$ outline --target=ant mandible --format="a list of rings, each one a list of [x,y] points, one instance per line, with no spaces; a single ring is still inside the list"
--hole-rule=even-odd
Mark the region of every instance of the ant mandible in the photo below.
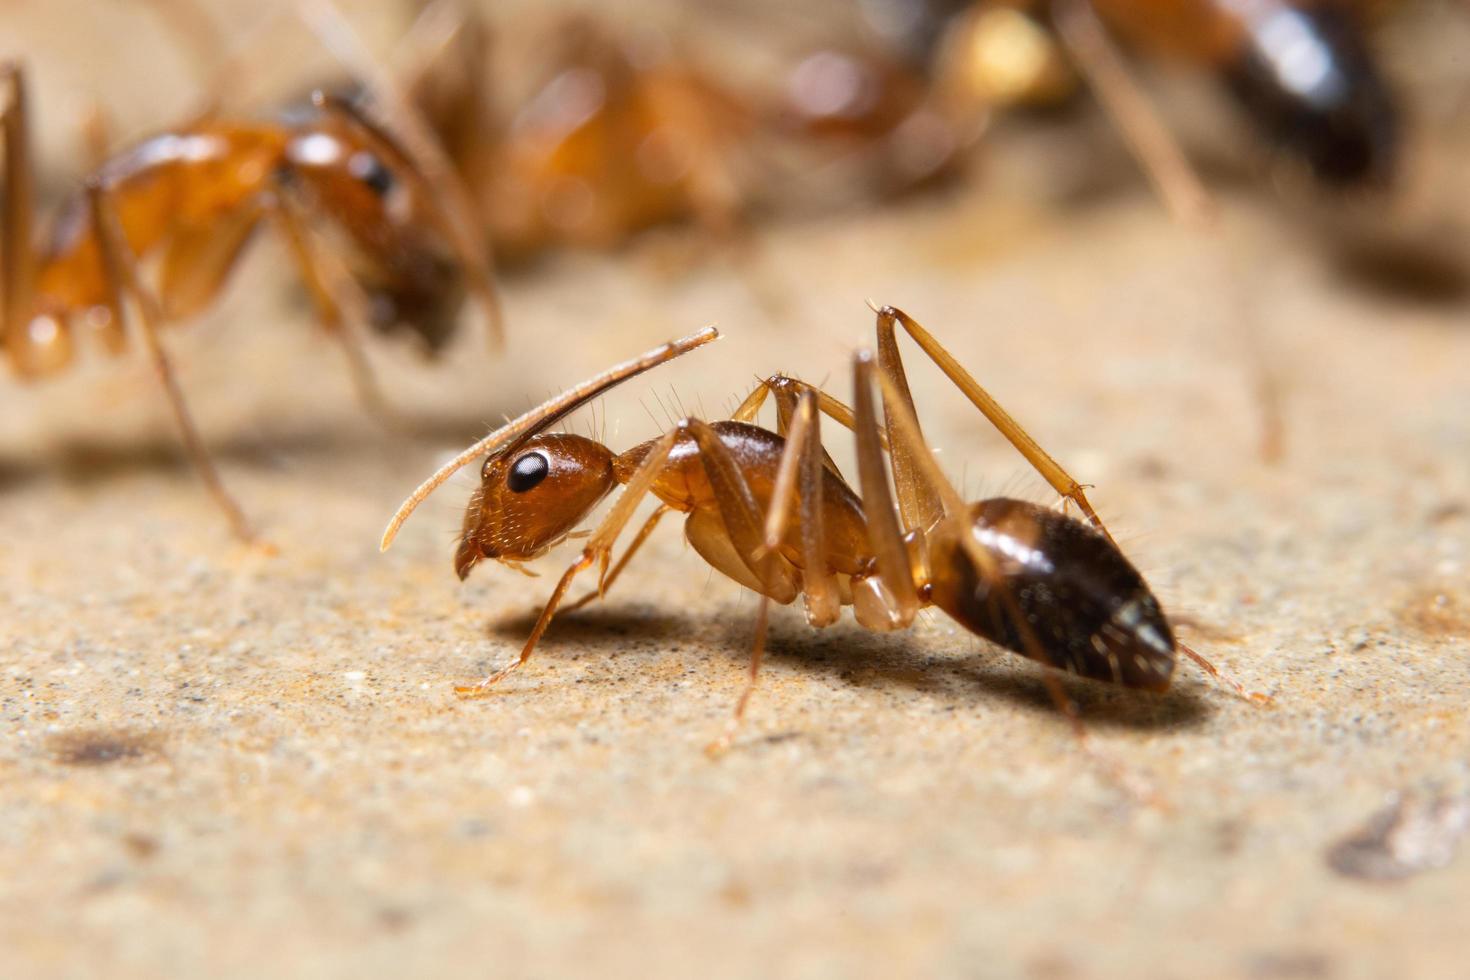
[[[726,421],[683,420],[662,436],[618,454],[590,437],[544,431],[567,413],[632,377],[716,339],[713,327],[649,352],[554,398],[470,447],[420,486],[390,521],[380,545],[386,549],[413,509],[459,468],[485,452],[480,485],[469,501],[454,565],[461,579],[484,558],[517,567],[565,541],[598,502],[620,483],[625,489],[553,590],[518,658],[459,694],[478,697],[529,659],[577,574],[597,564],[599,587],[571,608],[603,595],[668,511],[686,513],[685,534],[697,553],[713,567],[761,596],[749,676],[725,733],[709,746],[713,754],[727,749],[743,717],[761,665],[770,603],[804,600],[807,621],[818,628],[833,624],[848,604],[863,628],[885,632],[908,627],[922,608],[936,606],[974,633],[1041,663],[1051,696],[1081,733],[1079,715],[1055,675],[1057,671],[1159,693],[1169,688],[1178,651],[1249,699],[1257,700],[1178,640],[1148,585],[1118,547],[1077,484],[921,325],[891,306],[877,311],[877,354],[862,349],[853,356],[854,403],[850,408],[812,385],[780,374],[763,381]],[[920,428],[896,342],[900,326],[1063,498],[1079,507],[1085,521],[1021,500],[999,498],[967,503],[944,476]],[[820,433],[821,414],[854,432],[859,490],[850,488],[825,453]],[[608,568],[615,540],[649,492],[661,501],[616,564]],[[768,395],[776,399],[777,432],[753,424]],[[873,393],[881,389],[882,419]]]
[[[346,322],[339,297],[361,299],[376,327],[405,326],[432,349],[447,337],[460,300],[456,268],[483,304],[497,341],[501,322],[489,270],[457,246],[451,218],[412,156],[359,110],[342,100],[317,94],[312,110],[275,123],[232,120],[209,115],[116,153],[85,179],[84,190],[63,206],[44,241],[36,238],[25,73],[17,64],[0,64],[0,128],[4,141],[3,227],[0,231],[0,280],[3,284],[0,342],[15,373],[27,382],[58,372],[72,362],[74,332],[96,335],[113,355],[127,345],[124,306],[129,298],[136,305],[140,332],[178,424],[187,453],[239,539],[252,539],[243,511],[224,487],[192,421],[158,331],[164,323],[196,313],[214,302],[258,227],[269,218],[282,234],[308,289],[321,325],[344,344],[358,388],[371,405],[378,391]],[[313,244],[313,217],[334,225],[349,254],[345,264]],[[159,263],[157,290],[144,286],[139,264],[157,255]]]

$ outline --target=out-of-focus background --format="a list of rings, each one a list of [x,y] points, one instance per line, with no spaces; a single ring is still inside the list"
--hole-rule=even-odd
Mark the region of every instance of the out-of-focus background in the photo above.
[[[1333,182],[1261,135],[1229,95],[1227,59],[1127,37],[1126,61],[1219,206],[1208,228],[1172,219],[1042,18],[992,21],[981,41],[958,32],[975,24],[904,4],[674,4],[469,6],[486,39],[479,136],[452,135],[468,104],[458,8],[381,2],[343,8],[363,45],[459,147],[471,218],[499,253],[508,340],[493,352],[472,303],[434,359],[409,330],[369,337],[365,347],[394,419],[365,410],[337,344],[319,329],[279,238],[263,230],[216,300],[166,334],[183,389],[224,480],[273,551],[238,544],[190,469],[140,344],[114,359],[92,343],[54,380],[0,386],[0,968],[4,976],[568,974],[1382,977],[1458,974],[1470,857],[1455,850],[1470,821],[1470,499],[1470,197],[1464,190],[1470,8],[1408,0],[1353,8],[1399,119],[1388,175]],[[1275,706],[1247,705],[1184,664],[1163,697],[1070,682],[1097,751],[1155,790],[1146,803],[1080,750],[1032,664],[973,638],[937,613],[900,635],[808,629],[798,611],[780,609],[747,729],[718,763],[701,754],[740,692],[756,603],[663,527],[606,601],[557,620],[531,664],[486,701],[460,702],[450,690],[514,656],[571,550],[535,563],[539,579],[487,564],[460,585],[450,563],[473,469],[450,481],[380,556],[381,526],[419,479],[493,424],[650,345],[716,321],[726,338],[617,390],[569,424],[624,450],[685,413],[717,418],[778,369],[849,396],[849,353],[873,336],[867,299],[902,306],[933,331],[1080,481],[1189,642]],[[192,119],[212,97],[221,115],[259,120],[346,73],[301,24],[253,5],[12,0],[0,7],[0,54],[26,66],[41,212],[49,215],[88,170],[88,119],[108,155]],[[1052,500],[1044,485],[915,351],[909,365],[927,435],[966,494]],[[844,432],[826,427],[840,466],[851,460]]]

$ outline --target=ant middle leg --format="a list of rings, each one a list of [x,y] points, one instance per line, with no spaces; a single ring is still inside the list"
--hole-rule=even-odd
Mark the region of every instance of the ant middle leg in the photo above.
[[[126,243],[118,217],[102,182],[94,178],[88,182],[86,189],[109,293],[109,304],[116,319],[121,317],[125,296],[131,296],[137,307],[144,342],[174,414],[188,455],[209,492],[226,516],[236,537],[247,543],[254,543],[256,539],[239,505],[225,487],[191,417],[182,391],[158,332],[161,318],[156,299],[141,281],[134,256]]]

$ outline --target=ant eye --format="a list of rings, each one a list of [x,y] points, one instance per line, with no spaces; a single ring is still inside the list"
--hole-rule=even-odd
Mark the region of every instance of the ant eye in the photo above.
[[[544,453],[532,452],[521,457],[514,462],[507,477],[507,486],[513,493],[523,493],[533,488],[543,481],[549,472],[549,463]]]
[[[348,160],[348,171],[364,184],[379,197],[384,197],[391,191],[395,183],[395,176],[377,155],[361,150]]]

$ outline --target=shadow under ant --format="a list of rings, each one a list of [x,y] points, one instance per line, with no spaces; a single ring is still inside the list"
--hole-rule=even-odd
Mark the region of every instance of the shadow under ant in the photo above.
[[[664,639],[689,642],[697,626],[690,617],[666,615],[647,605],[634,604],[623,606],[594,606],[558,615],[549,627],[545,644],[538,647],[532,664],[544,657],[557,658],[563,644],[583,644],[594,647],[629,641],[651,642]],[[524,609],[488,623],[485,631],[489,637],[519,645],[531,632],[540,610],[537,606],[529,605]]]
[[[820,632],[782,624],[773,616],[767,647],[766,659],[836,675],[851,685],[867,687],[898,685],[952,702],[952,707],[979,707],[975,694],[983,694],[1062,719],[1034,665],[991,645],[975,653],[972,640],[960,640],[969,650],[936,656],[920,654],[900,638],[875,637],[846,621]],[[695,617],[665,615],[643,605],[593,607],[556,617],[549,628],[537,659],[564,656],[564,643],[597,650],[637,641],[636,649],[643,651],[663,640],[714,643],[740,668],[747,664],[754,627],[754,610],[747,616],[718,616],[723,628],[701,631]],[[1175,686],[1163,695],[1120,689],[1063,674],[1063,686],[1089,726],[1141,730],[1187,730],[1202,725],[1217,710],[1195,685]],[[490,623],[487,635],[517,644],[530,634],[540,608],[532,607]]]
[[[998,697],[1025,708],[1063,718],[1039,674],[1040,667],[997,646],[957,634],[956,647],[922,654],[901,637],[874,637],[847,621],[819,632],[800,628],[784,628],[773,619],[767,645],[767,660],[821,667],[854,685],[868,687],[899,685],[951,702],[952,707],[979,707],[975,694]],[[1184,730],[1200,726],[1216,709],[1193,687],[1173,687],[1161,695],[1115,687],[1064,674],[1059,676],[1067,695],[1077,706],[1088,727],[1116,727],[1137,730]],[[754,621],[747,626],[730,624],[725,643],[733,658],[744,663],[749,651]]]

